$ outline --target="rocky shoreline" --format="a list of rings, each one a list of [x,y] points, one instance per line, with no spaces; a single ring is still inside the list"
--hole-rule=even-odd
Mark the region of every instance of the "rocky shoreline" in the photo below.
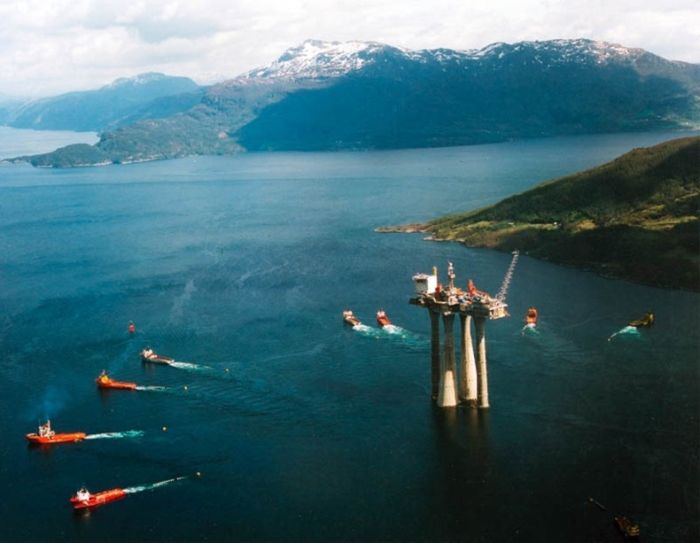
[[[429,231],[430,225],[426,223],[411,223],[409,224],[400,225],[382,226],[378,227],[374,229],[375,232],[380,233],[424,233]]]

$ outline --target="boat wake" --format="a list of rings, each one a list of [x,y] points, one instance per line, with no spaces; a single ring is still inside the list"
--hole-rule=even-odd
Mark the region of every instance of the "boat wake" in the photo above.
[[[144,431],[134,430],[128,430],[130,431],[116,432],[111,432],[87,435],[85,438],[86,440],[95,439],[112,439],[131,438],[140,437],[144,435]]]
[[[377,339],[389,339],[400,342],[408,346],[417,347],[429,344],[427,340],[423,337],[398,326],[390,324],[380,328],[376,328],[363,324],[359,324],[352,327],[353,330],[366,337]]]
[[[631,338],[634,337],[638,338],[642,336],[639,331],[636,327],[628,325],[611,335],[607,340],[610,341],[617,336],[620,335],[626,336]]]
[[[521,330],[521,335],[523,336],[527,334],[528,335],[539,335],[540,333],[535,324],[526,324]]]
[[[354,326],[351,328],[355,331],[364,335],[376,335],[380,331],[379,330],[363,324],[358,324]]]
[[[187,475],[174,478],[146,485],[142,485],[125,488],[123,489],[126,494],[132,494],[152,490],[171,484],[180,480],[187,479]]]
[[[171,361],[169,365],[176,368],[185,370],[198,372],[205,371],[212,371],[213,368],[203,365],[187,362]]]
[[[135,387],[136,390],[145,391],[166,391],[168,387],[162,386],[142,386],[140,385]]]

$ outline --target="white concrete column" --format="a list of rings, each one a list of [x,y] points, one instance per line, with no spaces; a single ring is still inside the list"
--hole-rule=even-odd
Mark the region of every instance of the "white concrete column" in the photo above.
[[[445,341],[443,355],[441,361],[439,391],[437,403],[439,407],[454,407],[457,405],[456,374],[456,367],[454,339],[454,314],[446,312],[443,316],[443,320],[445,331]]]
[[[472,317],[469,315],[460,314],[461,333],[460,337],[461,343],[460,380],[460,399],[465,402],[471,405],[476,405],[477,401],[477,372],[471,334],[471,325]]]
[[[478,350],[477,355],[477,368],[478,390],[478,408],[489,408],[488,387],[487,367],[486,358],[485,325],[485,318],[474,318],[477,346]]]
[[[437,399],[438,395],[440,375],[440,329],[439,314],[430,309],[428,309],[431,321],[431,396],[433,400]]]

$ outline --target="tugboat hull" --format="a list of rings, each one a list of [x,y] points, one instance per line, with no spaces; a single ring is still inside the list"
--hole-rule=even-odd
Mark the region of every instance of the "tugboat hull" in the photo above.
[[[640,534],[640,530],[638,525],[633,523],[630,519],[624,516],[615,516],[614,521],[616,525],[626,539],[630,539],[637,540]]]
[[[147,363],[161,364],[168,365],[175,361],[173,358],[161,356],[151,357],[142,356],[142,362]]]
[[[629,322],[629,326],[637,327],[648,327],[653,325],[655,318],[653,313],[649,312],[641,318]]]
[[[70,502],[75,510],[94,508],[124,498],[128,494],[122,489],[116,488],[113,489],[93,494],[86,500],[82,500],[77,497],[77,495],[70,498]]]
[[[380,327],[384,327],[392,324],[388,317],[384,311],[378,311],[376,317],[376,321],[377,323]]]
[[[63,443],[68,443],[81,441],[85,439],[87,433],[79,432],[73,433],[58,433],[50,437],[45,436],[41,436],[35,433],[30,433],[25,436],[28,441],[34,444],[49,445]]]
[[[352,312],[353,311],[347,310],[343,312],[343,320],[345,324],[352,326],[356,326],[362,323],[361,322]]]
[[[136,389],[137,385],[136,383],[115,381],[111,380],[107,381],[103,381],[98,378],[96,381],[98,388],[103,389],[119,389],[132,390]]]

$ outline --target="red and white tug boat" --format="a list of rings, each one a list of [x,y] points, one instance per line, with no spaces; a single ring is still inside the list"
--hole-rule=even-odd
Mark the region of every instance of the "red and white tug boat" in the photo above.
[[[343,311],[343,321],[347,324],[351,326],[355,326],[361,324],[361,321],[355,316],[351,310],[347,310]]]
[[[379,310],[376,315],[376,320],[379,326],[382,327],[392,324],[385,312],[386,311],[380,310]]]
[[[84,487],[78,490],[74,496],[70,498],[70,502],[76,510],[92,508],[100,506],[126,497],[126,492],[120,488],[116,488],[92,494]]]
[[[46,424],[38,426],[38,433],[34,433],[26,434],[26,438],[30,443],[46,445],[61,443],[65,443],[83,441],[86,437],[86,433],[82,432],[64,433],[57,433],[52,430],[50,420],[47,420]]]

